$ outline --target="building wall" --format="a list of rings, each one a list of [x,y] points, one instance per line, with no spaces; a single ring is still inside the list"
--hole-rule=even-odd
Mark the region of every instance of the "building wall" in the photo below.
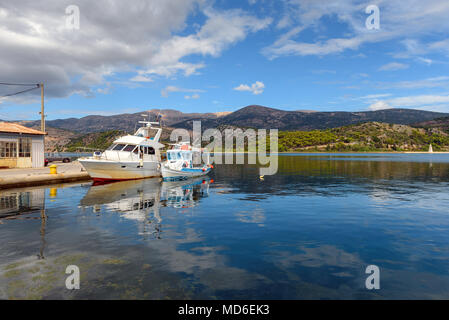
[[[0,141],[12,142],[17,144],[17,148],[16,157],[1,157],[0,153],[0,167],[17,168],[44,167],[44,136],[38,135],[17,134],[9,133],[0,133]],[[29,157],[19,157],[19,138],[31,138],[31,152]]]
[[[17,166],[17,158],[0,158],[0,168],[16,168]]]
[[[17,157],[17,163],[16,167],[19,168],[28,168],[33,167],[32,164],[32,158],[30,157],[23,158],[19,157],[18,159]]]
[[[39,167],[43,167],[44,165],[44,136],[33,136],[32,139],[32,148],[31,152],[32,158],[32,167],[34,168]]]
[[[1,153],[0,155],[0,167],[4,167],[13,168],[17,167],[17,157],[1,157]],[[18,135],[2,133],[0,133],[0,141],[10,142],[17,143],[18,141]]]

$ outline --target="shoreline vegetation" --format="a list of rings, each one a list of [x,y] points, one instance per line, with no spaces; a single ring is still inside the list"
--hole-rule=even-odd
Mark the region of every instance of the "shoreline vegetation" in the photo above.
[[[447,127],[440,128],[436,127],[414,127],[407,125],[390,124],[379,122],[368,122],[364,123],[328,129],[305,131],[278,131],[278,153],[332,153],[337,152],[356,153],[427,153],[431,144],[435,153],[449,152],[449,131]],[[90,133],[72,139],[67,143],[53,151],[68,152],[85,151],[91,149],[104,150],[118,137],[126,133],[120,130],[110,130],[102,132]],[[233,152],[249,152],[247,137],[242,136],[240,141],[244,141],[244,150],[236,148],[236,138],[234,141]],[[267,137],[267,152],[270,152],[270,141]],[[214,152],[225,152],[223,142],[222,147]],[[211,142],[203,142],[203,147],[209,144]],[[169,143],[167,140],[161,143]]]

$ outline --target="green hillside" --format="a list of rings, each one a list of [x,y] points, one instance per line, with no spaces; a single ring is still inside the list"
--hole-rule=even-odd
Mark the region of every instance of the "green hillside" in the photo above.
[[[69,152],[83,151],[98,150],[102,151],[109,147],[115,139],[126,134],[126,132],[119,130],[108,130],[110,131],[99,132],[86,134],[76,138],[72,139],[69,143],[64,146],[64,151]]]
[[[373,151],[427,151],[431,143],[434,150],[439,151],[449,150],[449,137],[447,132],[437,128],[415,128],[405,125],[390,124],[374,122],[360,124],[341,127],[332,129],[307,131],[283,131],[279,133],[279,151],[305,151],[309,150],[324,151],[354,151],[358,152]]]
[[[352,125],[330,129],[306,131],[279,131],[279,152],[321,151],[350,151],[357,152],[380,151],[427,151],[431,143],[435,151],[449,151],[449,136],[448,132],[441,128],[433,127],[417,128],[406,125],[390,124],[377,122],[370,122],[356,125]],[[120,130],[110,130],[105,132],[91,133],[87,134],[71,139],[69,143],[64,146],[64,151],[70,152],[88,150],[105,150],[116,138],[127,133]]]

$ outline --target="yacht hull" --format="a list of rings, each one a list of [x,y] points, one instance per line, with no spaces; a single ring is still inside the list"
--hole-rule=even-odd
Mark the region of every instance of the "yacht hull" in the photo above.
[[[140,166],[140,162],[132,161],[115,161],[91,159],[79,159],[79,161],[94,181],[102,182],[109,181],[113,181],[132,180],[148,178],[157,177],[161,176],[160,166],[158,162],[149,161],[143,162],[143,166]]]

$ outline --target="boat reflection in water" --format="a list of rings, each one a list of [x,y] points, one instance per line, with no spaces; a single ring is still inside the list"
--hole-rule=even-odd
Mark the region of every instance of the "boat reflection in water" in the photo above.
[[[162,190],[163,202],[164,206],[178,208],[189,208],[198,205],[200,199],[209,196],[209,186],[214,181],[208,178],[201,177],[197,178],[180,181],[163,181],[161,186]]]
[[[101,212],[103,207],[108,211],[112,211],[119,212],[123,218],[140,222],[139,227],[139,234],[146,235],[153,235],[160,239],[161,225],[162,219],[159,210],[162,207],[187,208],[196,206],[201,198],[208,196],[209,185],[213,180],[202,178],[183,180],[184,181],[162,182],[160,178],[116,182],[105,184],[93,184],[80,203],[81,208],[85,208],[92,207],[94,212]]]

